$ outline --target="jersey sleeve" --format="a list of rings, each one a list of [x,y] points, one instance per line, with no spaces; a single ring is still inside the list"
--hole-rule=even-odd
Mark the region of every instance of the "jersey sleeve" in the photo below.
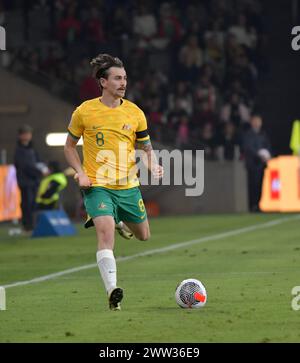
[[[139,122],[138,127],[136,133],[136,140],[137,142],[146,143],[150,142],[150,138],[148,132],[147,125],[147,121],[144,112],[141,111],[139,117]]]
[[[76,139],[80,139],[81,135],[82,136],[84,129],[82,119],[78,107],[73,113],[68,127],[68,131],[71,136]]]

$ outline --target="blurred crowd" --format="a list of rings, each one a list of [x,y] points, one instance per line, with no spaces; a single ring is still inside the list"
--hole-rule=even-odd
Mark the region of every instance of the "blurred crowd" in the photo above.
[[[244,133],[249,128],[250,114],[255,111],[259,81],[268,71],[268,60],[264,53],[267,37],[263,24],[264,9],[259,0],[195,0],[185,1],[115,0],[55,0],[22,1],[22,11],[24,42],[13,50],[9,67],[19,73],[26,72],[37,73],[51,80],[51,89],[63,97],[71,95],[72,101],[77,104],[87,99],[99,96],[99,89],[91,76],[90,59],[99,53],[107,52],[122,59],[125,65],[129,80],[126,97],[139,105],[147,115],[152,138],[159,142],[182,148],[204,149],[206,158],[212,160],[238,158],[239,146]],[[5,11],[10,11],[16,2],[0,1],[0,21],[5,22]]]

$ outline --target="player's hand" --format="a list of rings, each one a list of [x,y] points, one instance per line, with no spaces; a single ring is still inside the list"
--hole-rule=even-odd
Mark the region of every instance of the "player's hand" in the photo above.
[[[163,167],[162,166],[157,164],[158,165],[153,166],[151,171],[154,177],[154,179],[161,179],[163,177],[164,171]]]
[[[74,175],[74,179],[78,184],[81,189],[87,189],[91,187],[92,185],[91,181],[85,173],[77,173]]]

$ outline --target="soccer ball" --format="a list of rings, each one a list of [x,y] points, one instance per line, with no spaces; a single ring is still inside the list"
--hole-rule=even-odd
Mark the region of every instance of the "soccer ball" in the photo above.
[[[200,308],[204,306],[207,300],[207,295],[206,290],[203,284],[199,280],[191,278],[192,279],[187,279],[178,284],[176,288],[175,294],[175,298],[178,305],[183,308]]]

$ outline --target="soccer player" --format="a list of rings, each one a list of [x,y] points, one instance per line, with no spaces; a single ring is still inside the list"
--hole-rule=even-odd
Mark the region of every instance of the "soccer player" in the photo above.
[[[139,188],[139,181],[134,168],[136,164],[134,154],[136,147],[143,150],[145,154],[145,163],[156,179],[163,177],[163,169],[158,163],[152,148],[147,129],[147,122],[143,111],[135,104],[123,98],[125,94],[127,82],[126,72],[120,59],[107,54],[100,54],[91,61],[93,73],[102,91],[102,96],[82,103],[73,113],[68,129],[68,135],[64,149],[66,158],[71,167],[75,168],[77,181],[83,193],[84,202],[88,217],[84,227],[95,226],[98,244],[98,250],[96,254],[97,262],[106,290],[111,310],[121,310],[120,303],[123,297],[123,290],[117,286],[117,274],[115,257],[113,252],[115,240],[115,228],[124,237],[128,239],[134,235],[138,240],[146,241],[151,236],[145,208]],[[77,141],[83,136],[83,167],[76,147]]]

